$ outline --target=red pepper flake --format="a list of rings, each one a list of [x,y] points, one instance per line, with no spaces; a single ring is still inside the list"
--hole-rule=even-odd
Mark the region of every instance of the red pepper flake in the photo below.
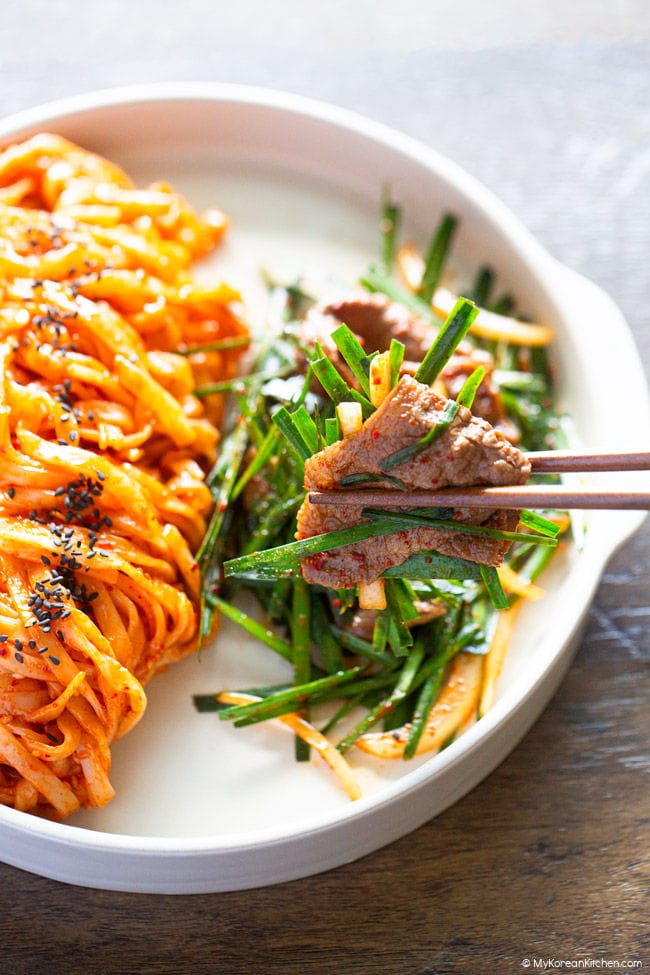
[[[336,599],[332,600],[332,605],[338,609],[341,605],[341,600],[338,598],[334,598]]]
[[[375,429],[373,429],[371,433],[371,436],[373,440],[377,440],[380,436],[380,434],[379,430]]]

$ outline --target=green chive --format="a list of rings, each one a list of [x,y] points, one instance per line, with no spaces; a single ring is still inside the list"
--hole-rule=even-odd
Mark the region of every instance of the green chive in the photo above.
[[[487,266],[480,269],[477,275],[473,286],[470,293],[473,301],[479,306],[484,308],[488,306],[489,296],[494,283],[494,272]]]
[[[439,226],[430,243],[425,262],[425,266],[421,282],[417,293],[425,302],[430,303],[441,276],[444,264],[446,260],[457,225],[457,220],[452,214],[446,214],[442,219]]]
[[[311,449],[310,443],[306,441],[303,431],[296,422],[294,415],[286,407],[282,406],[275,413],[273,417],[273,423],[279,428],[286,439],[299,457],[304,461],[311,457],[315,451]]]
[[[264,720],[262,716],[280,706],[288,706],[288,711],[299,709],[309,698],[318,692],[337,687],[352,680],[362,672],[363,667],[354,667],[344,671],[308,682],[301,686],[297,686],[275,693],[260,701],[247,704],[229,706],[219,714],[221,719],[238,721],[243,718],[248,719],[255,717]]]
[[[471,410],[476,394],[485,375],[485,368],[479,365],[466,379],[456,399],[457,404]]]
[[[337,417],[331,417],[325,419],[324,423],[325,427],[325,440],[327,445],[330,446],[340,441],[341,439],[341,434],[340,425]]]
[[[223,564],[226,577],[232,578],[245,576],[251,571],[254,577],[273,579],[284,570],[294,571],[299,560],[306,557],[365,540],[369,538],[389,534],[395,530],[389,525],[375,521],[374,525],[367,523],[348,527],[319,535],[234,559]]]
[[[544,535],[555,538],[560,534],[560,526],[539,514],[528,510],[524,510],[520,512],[520,523],[527,527]]]
[[[512,541],[520,541],[553,547],[557,545],[556,539],[538,535],[494,529],[481,525],[470,524],[435,517],[435,508],[432,512],[420,513],[415,511],[398,513],[373,509],[363,509],[362,516],[380,524],[391,523],[395,525],[394,531],[411,528],[415,526],[437,528],[441,528],[481,536]]]
[[[280,374],[276,372],[267,372],[263,373],[251,373],[246,375],[196,388],[194,391],[194,395],[201,398],[210,394],[231,392],[236,389],[243,388],[261,383],[274,378],[278,378]],[[281,375],[287,375],[288,367],[281,371]]]
[[[331,333],[331,337],[342,357],[359,384],[361,391],[365,397],[369,399],[369,385],[368,374],[364,365],[367,361],[367,354],[355,334],[344,324],[337,328]]]
[[[239,336],[237,337],[230,337],[191,347],[177,350],[177,354],[187,357],[198,353],[218,351],[226,351],[234,349],[245,348],[249,347],[251,343],[250,337],[246,336]]]
[[[308,684],[311,678],[311,634],[310,630],[311,602],[310,589],[302,577],[298,576],[294,581],[293,588],[292,623],[291,629],[293,648],[294,684],[298,686]],[[309,745],[302,739],[296,736],[295,741],[295,752],[297,761],[308,761],[310,753]],[[309,717],[308,712],[305,707],[305,717]]]
[[[342,402],[353,401],[360,403],[364,418],[368,417],[374,412],[374,408],[370,402],[365,396],[348,386],[327,357],[323,357],[313,360],[312,367],[315,375],[333,402],[337,404]]]
[[[508,609],[510,604],[504,591],[496,569],[495,567],[481,564],[480,569],[482,578],[489,597],[495,609],[500,610]]]
[[[335,635],[333,626],[328,618],[322,598],[315,594],[312,601],[311,614],[311,637],[321,657],[326,670],[330,673],[334,673],[343,669],[344,665],[340,644]]]
[[[478,563],[463,559],[445,555],[434,551],[424,551],[413,555],[399,565],[393,566],[383,573],[384,578],[399,578],[412,580],[435,579],[476,580],[480,579],[480,575]]]
[[[261,471],[275,451],[280,438],[280,430],[277,428],[271,428],[268,432],[262,444],[257,450],[252,460],[238,479],[232,490],[231,500],[236,500],[253,477]]]
[[[304,405],[301,405],[291,413],[291,418],[296,429],[312,454],[316,453],[319,449],[320,445],[320,440],[318,430],[316,424],[306,409]]]
[[[372,709],[337,745],[337,749],[343,754],[354,744],[357,739],[375,724],[393,707],[408,694],[412,685],[425,653],[424,647],[421,642],[412,651],[402,669],[397,682],[391,694]]]
[[[339,485],[343,487],[350,487],[355,485],[373,482],[378,482],[389,483],[398,490],[407,491],[408,489],[404,482],[397,478],[389,475],[366,472],[360,472],[354,474],[346,475],[339,480]]]
[[[438,671],[423,684],[415,706],[408,737],[403,754],[404,759],[408,760],[414,757],[439,690],[444,672],[444,667],[440,667]]]
[[[226,617],[240,626],[255,638],[264,643],[289,662],[293,662],[293,648],[289,643],[276,635],[272,630],[258,622],[236,607],[215,596],[211,596],[210,600],[220,611]]]
[[[479,311],[472,301],[461,297],[456,302],[435,340],[415,374],[415,379],[427,385],[432,385],[469,329]]]
[[[342,647],[357,655],[362,656],[374,661],[386,664],[391,662],[392,658],[389,654],[384,653],[385,644],[385,640],[380,644],[375,644],[374,637],[372,644],[347,630],[345,630],[333,625],[332,631],[339,641]],[[381,614],[377,614],[377,621],[386,618]]]
[[[382,197],[380,228],[381,237],[380,248],[381,263],[387,274],[392,270],[395,260],[397,235],[400,218],[400,207],[391,200],[389,191],[385,187]]]

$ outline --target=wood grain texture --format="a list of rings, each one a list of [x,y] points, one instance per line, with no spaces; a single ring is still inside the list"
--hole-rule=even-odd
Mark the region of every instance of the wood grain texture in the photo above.
[[[650,968],[650,807],[649,798],[650,530],[646,527],[613,559],[597,595],[579,653],[557,696],[524,741],[486,781],[452,808],[411,835],[358,862],[317,877],[258,891],[174,898],[75,889],[0,864],[0,972],[7,975],[106,973],[110,975],[203,975],[499,975],[520,972],[523,957],[638,959]],[[470,54],[346,52],[260,50],[253,59],[219,44],[218,30],[197,29],[181,49],[151,42],[151,19],[129,7],[129,32],[103,13],[98,57],[80,56],[75,33],[51,6],[29,0],[2,23],[0,115],[60,95],[113,84],[153,80],[231,80],[291,89],[359,109],[428,141],[479,176],[501,196],[560,259],[598,281],[619,302],[633,327],[646,366],[650,361],[650,255],[649,45],[538,45],[521,51],[477,51]],[[26,67],[20,42],[35,15],[46,22]],[[160,28],[168,38],[187,10],[181,5]],[[210,3],[193,3],[201,25],[210,23]],[[102,56],[115,43],[116,57]]]

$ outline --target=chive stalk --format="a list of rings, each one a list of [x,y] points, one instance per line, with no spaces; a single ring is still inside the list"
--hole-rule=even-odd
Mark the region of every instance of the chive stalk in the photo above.
[[[310,631],[311,601],[309,587],[302,577],[298,575],[293,584],[293,591],[292,624],[291,628],[293,651],[294,683],[298,686],[310,683],[311,674],[311,635]],[[302,739],[296,736],[295,743],[295,752],[297,761],[309,761],[310,750],[309,745]],[[308,711],[306,705],[302,710],[303,715],[308,718]]]
[[[444,214],[439,226],[430,243],[425,261],[425,265],[421,282],[417,293],[421,299],[429,304],[439,283],[442,272],[457,225],[457,220],[452,214]]]
[[[400,672],[399,677],[391,694],[376,705],[337,745],[337,749],[343,754],[354,744],[357,739],[374,725],[401,700],[408,694],[410,690],[425,653],[425,647],[420,643],[414,648]]]
[[[380,225],[380,256],[382,266],[386,273],[390,273],[395,262],[398,229],[401,215],[399,206],[391,200],[389,191],[385,188],[382,198]]]
[[[469,329],[478,314],[479,310],[474,303],[465,298],[459,298],[455,304],[441,329],[435,341],[427,353],[415,374],[415,379],[427,385],[432,385]]]

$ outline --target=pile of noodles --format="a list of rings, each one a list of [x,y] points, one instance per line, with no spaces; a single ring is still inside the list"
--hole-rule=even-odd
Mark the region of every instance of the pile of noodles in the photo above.
[[[196,647],[199,579],[194,554],[202,538],[212,499],[203,479],[215,457],[219,403],[192,395],[197,385],[235,375],[237,350],[186,353],[188,349],[247,334],[231,308],[239,296],[229,287],[203,288],[190,278],[189,265],[216,245],[227,226],[224,216],[215,210],[199,217],[181,196],[163,182],[138,191],[119,167],[54,135],[39,135],[0,154],[0,803],[62,818],[82,806],[102,806],[114,795],[109,779],[110,743],[137,723],[147,703],[142,686],[153,674]]]

